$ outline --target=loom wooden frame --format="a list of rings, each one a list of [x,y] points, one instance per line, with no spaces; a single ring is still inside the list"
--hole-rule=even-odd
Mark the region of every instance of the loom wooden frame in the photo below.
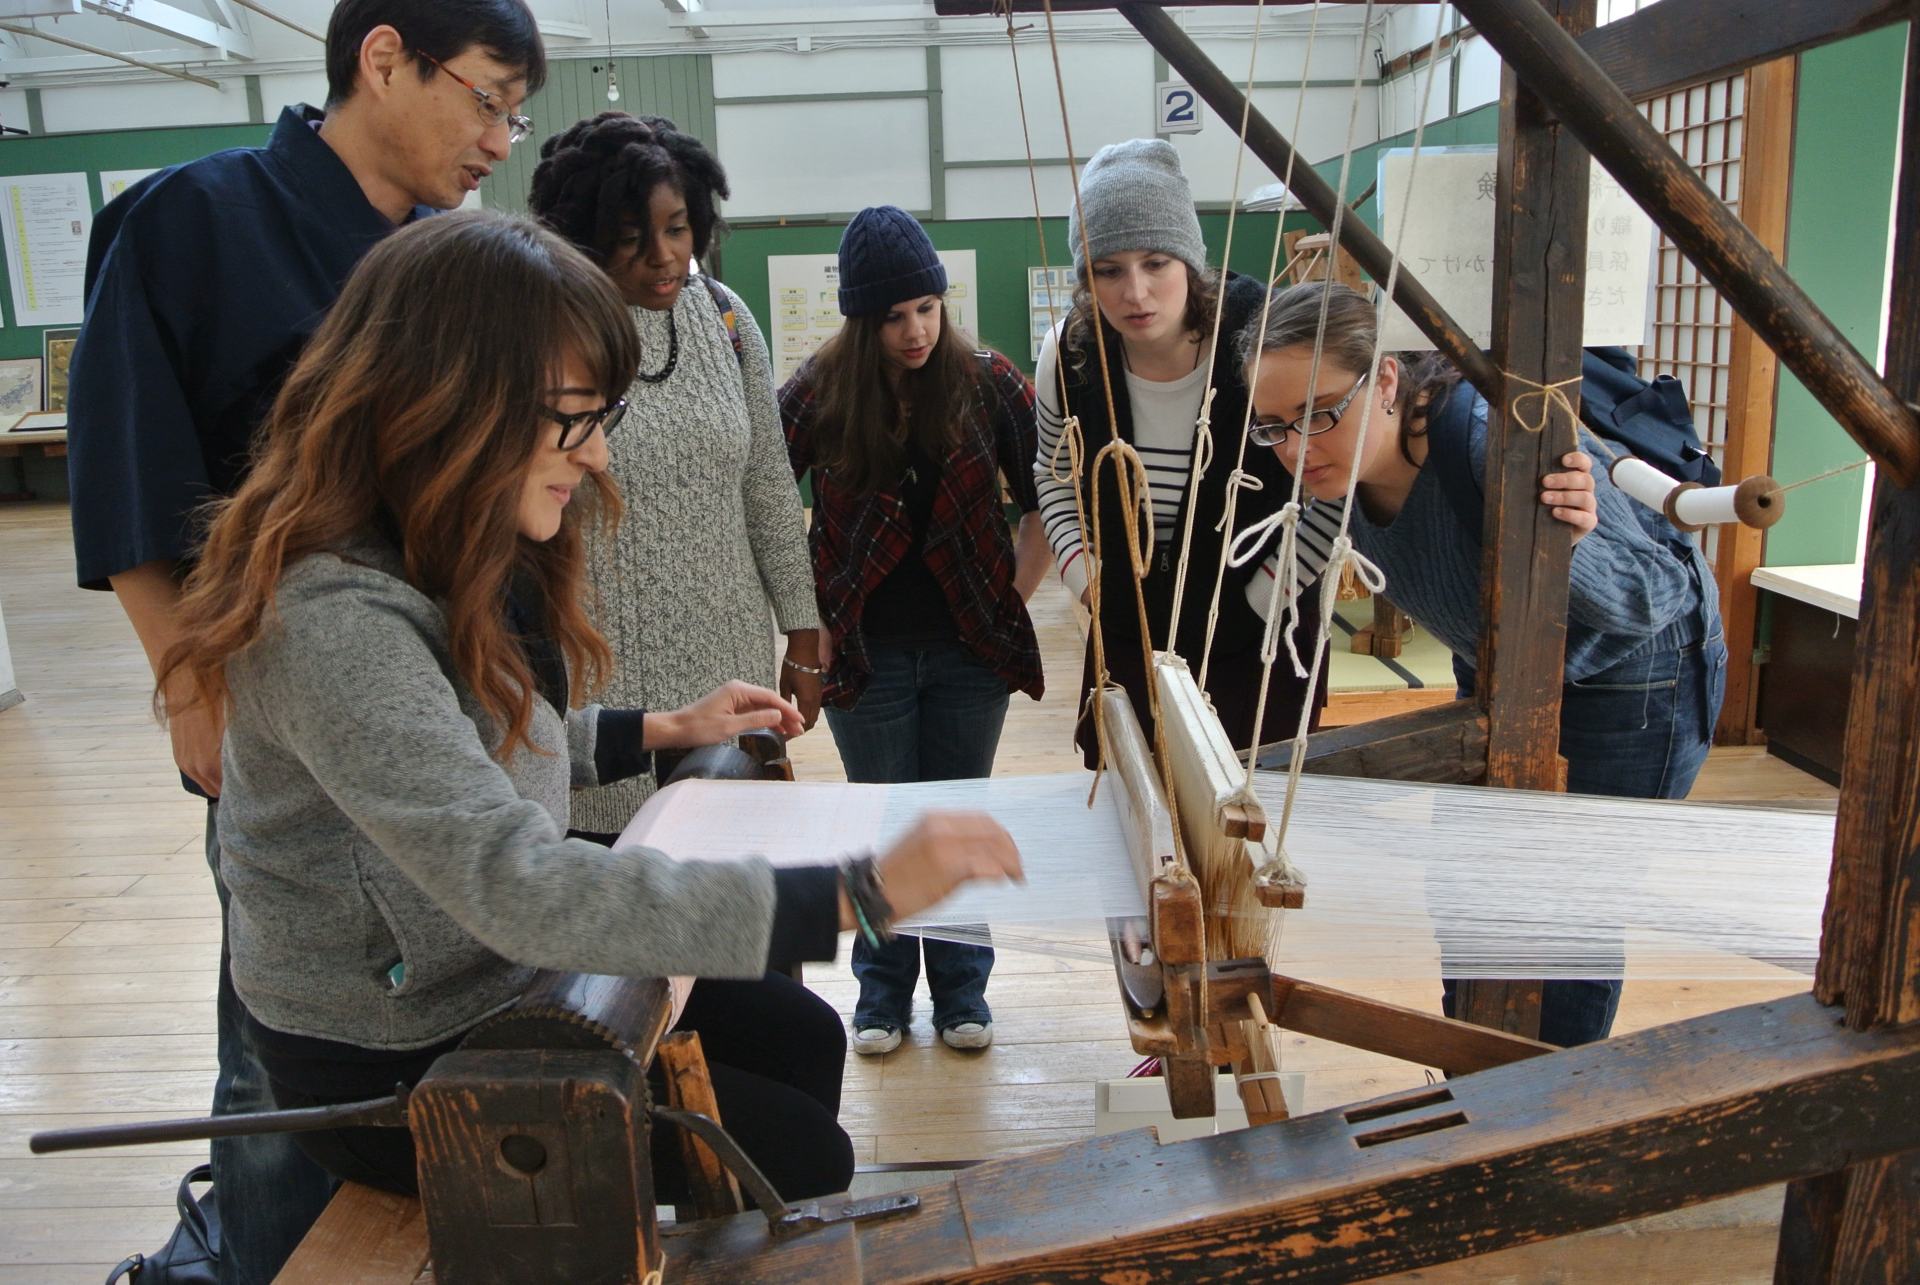
[[[1583,238],[1556,236],[1550,212],[1584,201],[1588,146],[1879,463],[1824,942],[1813,992],[1467,1074],[1440,1086],[1226,1135],[1161,1146],[1142,1130],[986,1163],[922,1192],[914,1214],[775,1242],[754,1215],[695,1224],[665,1236],[668,1278],[678,1281],[1055,1281],[1348,1280],[1420,1268],[1789,1181],[1776,1279],[1903,1282],[1920,1276],[1920,996],[1920,660],[1910,628],[1920,613],[1920,426],[1920,92],[1907,95],[1886,380],[1844,343],[1755,239],[1709,200],[1656,134],[1651,143],[1627,96],[1728,72],[1916,14],[1913,0],[1669,0],[1626,22],[1591,31],[1594,0],[1454,0],[1508,64],[1503,87],[1494,355],[1481,354],[1404,271],[1395,297],[1493,404],[1482,687],[1473,700],[1330,733],[1313,743],[1318,766],[1394,777],[1553,788],[1567,552],[1531,497],[1552,447],[1548,437],[1509,430],[1507,372],[1538,385],[1577,371]],[[1224,119],[1240,119],[1241,94],[1153,4],[1057,0],[1056,11],[1117,7]],[[1304,984],[1267,978],[1272,1013],[1311,1013],[1320,1024],[1378,1020]],[[1522,984],[1482,989],[1470,1003],[1491,1024],[1523,1030],[1536,997]],[[1431,1017],[1396,1032],[1355,1031],[1383,1050],[1436,1057]],[[1376,280],[1386,276],[1385,247],[1357,221],[1345,222],[1341,243]],[[1292,148],[1256,113],[1248,144],[1278,174]],[[1326,222],[1334,195],[1302,165],[1296,193]],[[1246,996],[1245,981],[1210,975],[1207,1012]],[[940,14],[1003,12],[1007,0],[937,0]],[[1513,1045],[1491,1034],[1479,1065],[1507,1060]],[[1909,42],[1907,84],[1920,89],[1920,42]]]
[[[1920,54],[1910,42],[1887,379],[1848,346],[1760,243],[1716,203],[1633,110],[1629,97],[1740,69],[1916,14],[1910,0],[1668,0],[1630,20],[1593,30],[1594,0],[1455,0],[1508,65],[1503,85],[1494,354],[1484,356],[1403,269],[1395,298],[1492,402],[1484,648],[1477,699],[1330,733],[1314,745],[1317,764],[1409,777],[1554,788],[1567,555],[1531,495],[1553,449],[1548,436],[1509,431],[1507,371],[1535,385],[1577,374],[1584,236],[1558,234],[1551,212],[1584,202],[1589,147],[1879,464],[1825,939],[1814,992],[1474,1074],[1432,1091],[1166,1147],[1126,1134],[985,1164],[925,1193],[914,1217],[776,1248],[745,1219],[668,1237],[669,1262],[687,1280],[1063,1280],[1352,1279],[1461,1259],[1789,1179],[1777,1279],[1909,1280],[1920,1274],[1920,1130],[1892,1123],[1920,1066],[1920,666],[1909,633],[1920,608],[1920,430],[1912,404],[1920,389]],[[1244,98],[1154,3],[1115,6],[1224,119],[1240,120]],[[1473,1015],[1514,1031],[1537,1021],[1537,988],[1503,983],[1471,996]],[[1340,242],[1377,281],[1386,278],[1386,249],[1364,226],[1345,221]],[[1291,145],[1254,112],[1248,144],[1275,173],[1284,173]],[[1307,166],[1295,167],[1296,194],[1329,226],[1335,197]],[[1419,1136],[1425,1143],[1378,1167],[1360,1152]],[[941,15],[1005,11],[1005,1],[938,0]],[[1401,1131],[1369,1144],[1353,1130],[1399,1115]],[[1701,1058],[1745,1083],[1696,1084]],[[1069,0],[1054,9],[1108,8]]]

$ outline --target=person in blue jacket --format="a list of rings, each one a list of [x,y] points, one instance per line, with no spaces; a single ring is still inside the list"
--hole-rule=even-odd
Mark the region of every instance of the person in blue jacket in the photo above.
[[[1348,530],[1355,548],[1383,571],[1392,601],[1451,650],[1461,687],[1470,691],[1482,633],[1480,520],[1487,451],[1487,401],[1448,363],[1435,357],[1383,355],[1373,373],[1377,331],[1375,305],[1345,286],[1310,283],[1276,294],[1264,327],[1257,321],[1240,336],[1255,404],[1252,441],[1270,447],[1316,505],[1345,503],[1349,477],[1359,456]],[[1706,757],[1724,691],[1726,655],[1713,576],[1698,548],[1591,469],[1591,456],[1610,453],[1582,428],[1582,447],[1561,460],[1568,471],[1543,478],[1541,500],[1572,532],[1560,748],[1572,793],[1655,799],[1685,798]],[[1605,1038],[1618,1007],[1621,981],[1549,980],[1543,993],[1541,1038],[1563,1046]],[[1324,304],[1327,320],[1317,371],[1312,351]],[[1365,400],[1374,403],[1364,442],[1359,434]],[[1454,983],[1446,979],[1445,1011],[1454,1013]],[[1564,413],[1556,410],[1547,431],[1564,431]]]

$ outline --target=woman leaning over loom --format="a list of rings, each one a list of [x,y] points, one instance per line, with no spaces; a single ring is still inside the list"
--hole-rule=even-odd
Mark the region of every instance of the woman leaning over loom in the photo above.
[[[752,727],[798,728],[798,710],[772,692],[735,682],[680,710],[570,709],[612,659],[583,612],[581,527],[620,508],[603,471],[639,346],[620,299],[602,273],[558,238],[521,219],[457,212],[403,229],[367,255],[289,378],[263,434],[264,453],[243,489],[218,509],[183,604],[187,642],[165,657],[161,684],[178,670],[227,715],[218,827],[231,907],[232,975],[277,1102],[287,1108],[366,1099],[415,1082],[477,1022],[515,1000],[536,968],[647,976],[759,979],[770,958],[831,958],[839,929],[855,924],[848,886],[866,914],[910,913],[969,877],[1018,871],[1010,841],[985,817],[930,817],[876,863],[885,891],[877,897],[862,865],[774,871],[761,859],[689,864],[649,850],[616,851],[566,835],[568,789],[644,771],[649,749],[709,743]],[[681,1018],[703,1036],[726,1123],[784,1195],[841,1191],[852,1172],[851,1146],[835,1120],[844,1043],[832,1011],[803,992],[749,1010],[699,981]],[[414,1187],[413,1141],[405,1129],[350,1129],[297,1137],[335,1175],[407,1192]],[[666,1200],[685,1187],[675,1139],[659,1131],[652,1160]]]
[[[636,503],[610,539],[588,538],[589,581],[597,589],[598,623],[616,656],[607,699],[647,707],[678,706],[733,678],[771,687],[776,683],[770,634],[773,622],[788,638],[777,681],[811,727],[819,709],[817,622],[801,505],[786,467],[767,348],[759,328],[737,295],[692,268],[712,247],[727,183],[722,167],[701,143],[662,118],[605,113],[545,142],[531,188],[530,211],[599,263],[626,303],[647,360],[628,376],[629,430],[609,441],[611,479]],[[573,821],[588,838],[611,840],[656,787],[650,773],[576,795]]]
[[[1153,498],[1154,546],[1143,587],[1152,647],[1176,651],[1199,672],[1224,536],[1220,529],[1246,408],[1247,387],[1229,338],[1256,316],[1264,291],[1260,281],[1209,269],[1192,197],[1174,147],[1162,140],[1134,140],[1101,148],[1086,165],[1068,235],[1078,280],[1074,305],[1060,327],[1045,339],[1036,370],[1040,442],[1035,468],[1047,534],[1067,588],[1088,602],[1089,534],[1081,529],[1080,512],[1098,524],[1102,562],[1101,620],[1108,671],[1127,690],[1144,729],[1153,735],[1126,524],[1111,465],[1101,466],[1098,513],[1093,513],[1095,456],[1111,440],[1129,442],[1143,459]],[[1227,570],[1207,671],[1207,690],[1224,729],[1237,749],[1251,741],[1262,671],[1261,640],[1270,569],[1251,565]],[[1293,734],[1303,702],[1325,703],[1285,666],[1274,669],[1262,726],[1274,740]],[[1285,502],[1284,473],[1265,452],[1252,452],[1243,467],[1262,487],[1242,494],[1235,525],[1242,527]],[[1210,411],[1211,464],[1189,500],[1189,468],[1201,444],[1198,420],[1208,387],[1218,389]],[[1097,752],[1085,698],[1096,680],[1091,638],[1085,659],[1077,740],[1092,767]],[[1309,576],[1322,565],[1331,536],[1311,520],[1298,533]],[[1191,528],[1192,544],[1176,639],[1168,640],[1184,532]],[[1077,477],[1060,440],[1065,415],[1078,416],[1085,442]],[[1226,300],[1218,352],[1211,345],[1220,293]],[[1303,655],[1315,636],[1311,622],[1295,638]]]
[[[1359,461],[1349,532],[1356,549],[1383,571],[1393,602],[1452,650],[1462,690],[1471,690],[1481,637],[1481,508],[1487,445],[1487,401],[1441,358],[1381,355],[1377,377],[1369,374],[1378,338],[1374,305],[1346,286],[1309,284],[1276,294],[1263,332],[1256,320],[1241,339],[1257,415],[1250,433],[1289,469],[1303,469],[1303,489],[1337,517],[1357,452]],[[1572,471],[1543,478],[1542,501],[1574,528],[1560,740],[1569,792],[1642,798],[1683,798],[1705,759],[1724,690],[1726,656],[1713,577],[1697,547],[1675,541],[1662,516],[1631,501],[1580,451],[1561,460]],[[1618,1006],[1620,981],[1548,981],[1543,997],[1541,1038],[1563,1046],[1605,1038]],[[1314,373],[1313,350],[1323,302],[1328,308],[1322,356]],[[1373,403],[1366,439],[1359,440],[1365,402]],[[1545,431],[1567,432],[1559,410]],[[1455,986],[1447,980],[1445,1003],[1452,1014]],[[1586,451],[1603,452],[1583,428]],[[1454,488],[1471,490],[1465,506]]]
[[[1046,556],[1029,465],[1034,448],[1032,393],[1023,375],[998,353],[978,351],[945,314],[946,273],[923,229],[905,210],[879,206],[862,211],[847,227],[839,248],[839,306],[848,321],[781,390],[781,409],[795,476],[813,470],[814,518],[810,537],[827,656],[826,717],[850,781],[912,782],[989,776],[1012,690],[1040,698],[1043,686],[1037,640],[1025,605],[1045,572]],[[921,940],[904,936],[876,949],[856,942],[851,963],[861,985],[852,1025],[856,1052],[879,1055],[899,1047],[920,972]],[[926,939],[924,948],[935,1030],[953,1048],[986,1048],[993,1034],[985,991],[994,957],[990,946]],[[1016,553],[1002,499],[1002,479],[1022,514]]]

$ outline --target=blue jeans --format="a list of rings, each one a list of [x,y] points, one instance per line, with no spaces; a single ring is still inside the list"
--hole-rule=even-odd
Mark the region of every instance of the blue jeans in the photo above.
[[[850,782],[894,783],[988,777],[1010,700],[1006,682],[959,644],[911,649],[877,642],[871,646],[872,679],[853,708],[826,708],[826,718]],[[992,1021],[984,994],[994,959],[993,948],[903,935],[875,950],[856,939],[851,965],[861,987],[852,1025],[854,1029],[907,1027],[924,951],[936,1031],[963,1023]]]
[[[1563,687],[1560,753],[1567,761],[1569,793],[1648,799],[1680,799],[1686,797],[1707,756],[1725,691],[1727,652],[1717,623],[1707,641],[1634,659]],[[1624,985],[1621,978],[1550,980],[1543,986],[1540,1039],[1565,1047],[1604,1039],[1612,1027]],[[1443,1009],[1449,1017],[1455,1014],[1455,979],[1443,978]]]
[[[335,1184],[330,1175],[303,1152],[290,1133],[214,1139],[209,1149],[220,1222],[218,1278],[222,1285],[252,1285],[272,1281],[331,1199]],[[223,927],[217,998],[217,1075],[211,1110],[217,1116],[276,1109],[266,1074],[245,1036],[245,1012],[232,983],[226,928],[228,892],[218,866],[217,801],[209,801],[205,849],[221,907]]]

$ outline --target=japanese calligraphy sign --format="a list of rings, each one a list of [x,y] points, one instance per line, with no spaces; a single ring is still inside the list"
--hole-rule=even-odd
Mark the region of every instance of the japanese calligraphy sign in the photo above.
[[[1407,198],[1412,152],[1404,149],[1385,150],[1380,157],[1379,197],[1383,238],[1390,247],[1401,237],[1399,223],[1404,209],[1408,215],[1404,238],[1399,240],[1403,271],[1412,272],[1479,345],[1491,344],[1496,174],[1496,148],[1422,149],[1410,204]],[[1645,341],[1654,237],[1653,223],[1597,162],[1592,171],[1588,208],[1584,345],[1638,345]],[[1381,329],[1385,349],[1430,349],[1434,346],[1399,309],[1390,306]]]

